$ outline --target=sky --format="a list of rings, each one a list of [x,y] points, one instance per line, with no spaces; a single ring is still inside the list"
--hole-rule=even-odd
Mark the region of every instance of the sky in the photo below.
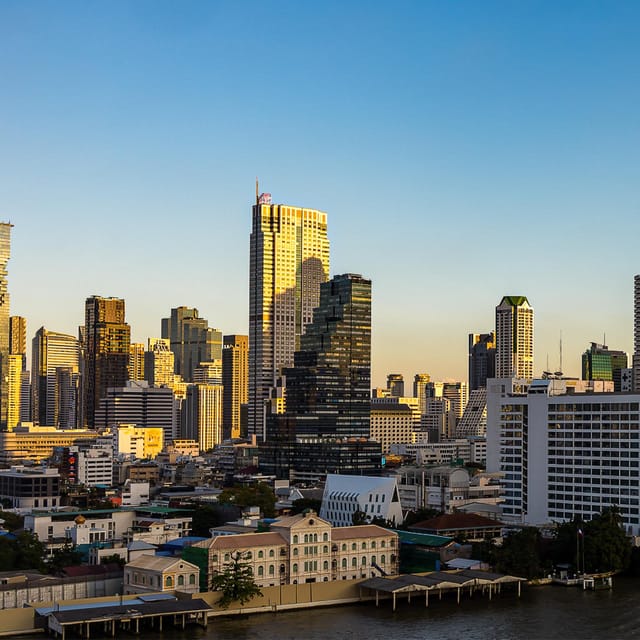
[[[633,277],[638,271],[640,156],[640,2],[575,1],[332,1],[112,1],[0,0],[0,219],[14,223],[9,278],[12,315],[26,315],[30,337],[41,326],[76,335],[88,295],[124,297],[135,342],[160,334],[160,320],[178,305],[192,306],[224,333],[248,333],[248,248],[256,176],[275,202],[326,210],[331,244],[331,274],[359,272],[373,281],[372,383],[383,387],[387,372],[404,373],[407,391],[415,372],[427,372],[436,380],[467,379],[467,334],[493,330],[496,306],[504,295],[526,295],[535,310],[535,371],[559,368],[561,337],[564,372],[580,374],[580,355],[592,340],[633,351]]]

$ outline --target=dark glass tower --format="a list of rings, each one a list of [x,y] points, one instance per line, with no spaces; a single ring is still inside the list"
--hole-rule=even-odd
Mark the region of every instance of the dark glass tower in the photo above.
[[[469,391],[485,388],[487,379],[495,377],[495,358],[496,350],[495,333],[491,332],[484,334],[469,334]]]

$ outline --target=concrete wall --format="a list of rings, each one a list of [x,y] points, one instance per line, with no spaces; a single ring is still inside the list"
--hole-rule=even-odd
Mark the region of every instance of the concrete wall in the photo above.
[[[21,633],[32,631],[34,628],[35,610],[31,608],[18,608],[16,609],[9,609],[0,611],[0,634]]]

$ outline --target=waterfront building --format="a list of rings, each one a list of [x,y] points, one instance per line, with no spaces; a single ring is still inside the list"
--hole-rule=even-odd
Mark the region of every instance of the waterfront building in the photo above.
[[[222,415],[223,393],[222,385],[198,383],[187,386],[187,397],[183,407],[182,418],[182,437],[197,441],[201,451],[209,451],[222,442]]]
[[[623,372],[628,368],[628,358],[626,352],[618,350],[611,350],[605,345],[592,342],[589,348],[582,354],[582,380],[605,380],[614,382],[614,391],[619,392],[623,391]]]
[[[225,335],[223,339],[222,362],[223,406],[223,439],[240,438],[242,433],[241,424],[241,406],[248,404],[249,342],[248,335]]]
[[[2,222],[0,226],[0,430],[7,430],[8,394],[8,369],[9,363],[8,356],[11,352],[10,337],[10,296],[8,290],[7,265],[10,258],[10,235],[13,224]]]
[[[200,317],[198,309],[181,306],[171,309],[170,317],[162,319],[161,338],[169,340],[170,348],[174,355],[174,372],[179,375],[187,382],[194,382],[194,371],[200,364],[221,360],[222,356],[222,333],[217,329],[210,327],[206,319]]]
[[[533,379],[533,330],[534,312],[525,296],[504,296],[496,309],[496,339],[495,378],[515,378],[529,380]]]
[[[265,437],[265,403],[283,368],[293,366],[294,352],[300,347],[300,339],[313,317],[313,310],[318,306],[320,295],[320,284],[329,278],[329,241],[327,237],[327,214],[316,210],[271,203],[271,194],[258,194],[252,213],[252,230],[250,238],[249,327],[249,386],[248,435],[255,434],[262,441]]]
[[[517,390],[509,378],[489,381],[487,407],[487,471],[503,472],[506,491],[503,512],[505,520],[527,524],[542,524],[579,518],[587,520],[607,507],[617,504],[627,533],[634,535],[640,534],[640,499],[637,488],[640,481],[640,394],[594,393],[580,393],[580,386],[570,387],[569,381],[552,379],[534,380],[527,390]]]
[[[398,533],[375,525],[350,526],[334,528],[329,523],[310,510],[304,514],[279,518],[271,524],[268,532],[217,536],[194,544],[184,550],[183,558],[206,569],[206,577],[201,577],[201,584],[208,585],[213,575],[222,571],[233,555],[240,553],[252,569],[254,579],[259,587],[345,580],[384,575],[392,576],[398,574]]]
[[[468,376],[469,390],[472,391],[485,387],[487,378],[495,378],[495,363],[496,349],[495,332],[481,334],[469,334],[468,340],[469,356],[469,371]]]
[[[398,491],[396,476],[384,477],[358,476],[334,474],[327,474],[320,513],[320,517],[328,521],[335,527],[342,527],[354,525],[354,516],[369,522],[375,519],[394,523],[395,526],[400,526],[404,519]]]
[[[146,381],[128,381],[125,386],[108,389],[104,397],[100,402],[95,415],[95,426],[99,429],[111,428],[119,424],[133,424],[141,428],[153,427],[162,429],[164,434],[164,441],[168,442],[177,437],[177,409],[172,389],[167,387],[150,387]]]
[[[85,309],[84,346],[84,400],[85,422],[90,428],[95,426],[95,414],[101,399],[105,397],[109,388],[124,387],[128,379],[128,372],[130,353],[130,327],[125,321],[125,301],[117,298],[105,298],[98,296],[92,296],[86,300]]]
[[[179,591],[185,593],[198,593],[200,581],[199,575],[200,571],[199,567],[180,558],[166,557],[144,554],[124,566],[124,595],[141,594]]]
[[[79,383],[80,350],[79,341],[73,336],[48,330],[43,326],[36,333],[32,342],[32,368],[33,378],[32,391],[33,421],[37,424],[59,426],[63,428],[73,428],[77,427],[76,418],[76,410],[78,402],[77,393],[71,400],[68,395],[71,386],[76,390]],[[72,379],[75,375],[75,382],[69,381],[70,386],[64,389],[59,386],[59,371],[62,367]],[[69,406],[64,403],[74,402],[73,420],[70,424]]]

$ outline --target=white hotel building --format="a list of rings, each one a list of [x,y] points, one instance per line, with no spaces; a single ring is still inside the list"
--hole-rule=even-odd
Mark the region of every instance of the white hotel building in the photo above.
[[[527,390],[525,384],[518,393],[513,393],[515,379],[494,379],[487,382],[487,471],[504,472],[505,500],[503,507],[503,520],[536,525],[557,521],[566,521],[577,515],[587,520],[604,508],[618,505],[627,534],[640,535],[640,394],[580,392],[586,383],[558,380],[534,380]]]

